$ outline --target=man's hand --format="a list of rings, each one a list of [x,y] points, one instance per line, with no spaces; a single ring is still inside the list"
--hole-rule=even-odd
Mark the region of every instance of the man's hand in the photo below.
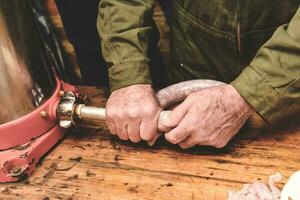
[[[184,149],[192,147],[196,145],[207,145],[221,148],[225,146],[240,129],[253,111],[250,107],[235,89],[230,85],[226,85],[222,86],[219,86],[193,93],[181,104],[172,111],[168,126],[177,127],[165,134],[166,139],[173,144],[178,144]]]
[[[142,140],[149,141],[153,139],[157,134],[157,127],[158,119],[161,109],[157,100],[154,92],[151,86],[147,84],[138,84],[119,89],[113,92],[108,100],[106,107],[107,124],[111,133],[118,135],[120,139],[125,140],[129,140],[136,143]]]

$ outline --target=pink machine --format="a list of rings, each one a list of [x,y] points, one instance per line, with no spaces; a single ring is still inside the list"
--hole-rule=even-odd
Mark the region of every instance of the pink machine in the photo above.
[[[55,67],[51,62],[48,55],[45,50],[45,46],[41,38],[29,1],[21,1],[1,0],[0,5],[0,96],[1,103],[0,110],[0,182],[11,182],[21,180],[32,174],[41,157],[59,141],[64,135],[66,128],[70,127],[74,121],[74,115],[75,103],[79,103],[77,88],[61,81],[56,74]],[[79,107],[83,108],[83,104]]]
[[[31,175],[40,159],[47,152],[63,137],[66,130],[74,124],[77,120],[82,119],[105,120],[105,109],[101,108],[86,106],[81,99],[76,87],[68,84],[61,80],[58,74],[58,67],[51,62],[48,54],[45,50],[45,45],[41,39],[35,19],[30,5],[30,1],[24,0],[0,0],[0,99],[1,103],[0,110],[0,182],[12,182],[21,180]],[[196,80],[179,83],[168,87],[158,92],[157,97],[163,109],[166,108],[185,99],[191,93],[206,88],[212,87],[223,83],[210,80]],[[166,131],[170,128],[164,126],[164,121],[168,119],[170,111],[163,111],[160,115],[158,126],[159,131]]]

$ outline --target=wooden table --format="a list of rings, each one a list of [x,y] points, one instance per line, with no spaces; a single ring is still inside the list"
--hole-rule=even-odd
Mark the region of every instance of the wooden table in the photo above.
[[[198,200],[226,199],[229,190],[240,190],[243,184],[259,180],[266,181],[268,176],[280,171],[286,178],[278,185],[281,186],[293,172],[300,169],[300,135],[299,128],[292,128],[279,131],[259,131],[253,128],[244,130],[225,148],[220,150],[204,147],[199,147],[188,150],[182,150],[174,145],[170,145],[162,139],[152,149],[144,143],[136,144],[121,141],[109,134],[103,123],[97,126],[81,127],[72,130],[61,143],[56,146],[45,158],[32,177],[22,183],[6,184],[1,184],[0,200],[12,200],[19,199],[24,200],[47,199],[82,199],[87,200],[91,199],[104,200],[188,200]],[[93,105],[104,105],[103,90],[85,87],[80,90],[89,94]]]

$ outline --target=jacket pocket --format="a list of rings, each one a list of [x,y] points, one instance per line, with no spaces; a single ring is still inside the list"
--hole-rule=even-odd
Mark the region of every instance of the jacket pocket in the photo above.
[[[171,29],[171,50],[173,57],[177,62],[177,66],[182,68],[191,75],[192,78],[204,78],[217,79],[222,81],[229,82],[235,78],[240,73],[242,69],[238,51],[237,49],[236,34],[230,31],[226,31],[227,24],[222,27],[215,27],[210,24],[205,23],[190,13],[175,1],[174,4],[174,8],[173,19]],[[236,23],[235,21],[230,23]]]

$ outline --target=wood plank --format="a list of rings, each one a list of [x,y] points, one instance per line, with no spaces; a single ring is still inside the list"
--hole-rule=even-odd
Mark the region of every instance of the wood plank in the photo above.
[[[45,158],[41,165],[27,182],[10,184],[1,184],[0,188],[4,188],[0,194],[0,199],[67,199],[81,199],[140,200],[145,199],[154,200],[158,199],[162,200],[177,199],[183,200],[198,199],[226,199],[228,190],[240,190],[243,184],[257,180],[266,181],[269,175],[280,172],[287,177],[300,168],[300,153],[299,149],[300,133],[299,129],[294,128],[290,130],[272,131],[259,131],[254,128],[246,128],[225,148],[220,150],[204,147],[199,147],[188,150],[182,150],[176,146],[167,143],[163,138],[153,147],[148,147],[145,143],[135,144],[121,141],[110,135],[104,123],[87,127],[83,125],[72,130],[61,143],[56,146]],[[104,90],[85,87],[81,90],[87,92],[92,98],[90,104],[95,105],[105,105]],[[286,178],[278,185],[281,186],[287,180]]]

